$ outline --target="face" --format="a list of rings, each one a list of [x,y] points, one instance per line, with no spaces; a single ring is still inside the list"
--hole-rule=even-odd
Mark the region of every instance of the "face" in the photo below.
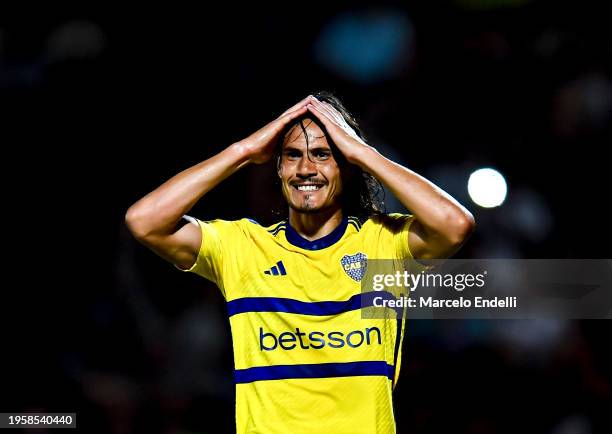
[[[320,212],[338,206],[342,187],[341,173],[326,137],[317,124],[306,118],[303,122],[308,139],[307,143],[305,134],[299,124],[294,126],[287,134],[284,139],[279,165],[278,173],[281,180],[283,194],[290,207],[297,212],[308,213]]]

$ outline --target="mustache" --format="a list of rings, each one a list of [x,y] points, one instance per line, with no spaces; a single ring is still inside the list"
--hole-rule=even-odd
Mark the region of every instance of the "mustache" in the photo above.
[[[324,179],[312,178],[306,178],[308,179],[303,179],[291,181],[288,183],[291,185],[313,184],[326,184],[326,182]]]

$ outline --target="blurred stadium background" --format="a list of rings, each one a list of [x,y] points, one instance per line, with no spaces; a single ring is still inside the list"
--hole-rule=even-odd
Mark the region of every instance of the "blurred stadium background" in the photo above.
[[[449,0],[441,1],[303,3],[293,7],[235,3],[222,6],[171,5],[38,9],[0,16],[0,91],[5,111],[3,150],[4,172],[19,171],[5,182],[10,232],[6,242],[17,263],[7,271],[1,402],[1,411],[77,412],[79,431],[90,433],[229,433],[234,431],[231,339],[220,293],[205,280],[179,273],[132,240],[122,221],[128,205],[175,173],[210,156],[262,126],[304,96],[319,89],[333,90],[359,118],[370,142],[389,157],[428,177],[466,205],[475,215],[478,229],[459,255],[466,258],[609,258],[608,177],[607,149],[612,143],[612,30],[604,3],[515,0]],[[610,320],[466,321],[417,321],[408,322],[402,375],[394,397],[399,433],[519,433],[586,434],[612,432]],[[249,216],[269,224],[276,191],[271,170],[259,166],[242,171],[206,197],[192,213],[201,218]],[[481,168],[495,168],[508,186],[502,205],[485,209],[468,196],[469,175]],[[388,195],[388,211],[403,211]]]

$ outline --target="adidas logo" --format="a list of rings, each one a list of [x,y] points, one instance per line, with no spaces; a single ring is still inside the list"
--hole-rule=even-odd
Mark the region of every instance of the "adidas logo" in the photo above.
[[[263,274],[276,276],[281,275],[287,275],[287,274],[286,270],[282,261],[278,261],[276,265],[267,270],[266,269]]]

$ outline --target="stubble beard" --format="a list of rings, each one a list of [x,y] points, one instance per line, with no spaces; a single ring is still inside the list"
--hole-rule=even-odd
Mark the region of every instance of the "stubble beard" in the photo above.
[[[312,214],[317,213],[323,210],[325,208],[322,206],[316,207],[312,202],[312,195],[306,195],[301,203],[297,205],[289,201],[289,205],[294,211],[307,214]]]

